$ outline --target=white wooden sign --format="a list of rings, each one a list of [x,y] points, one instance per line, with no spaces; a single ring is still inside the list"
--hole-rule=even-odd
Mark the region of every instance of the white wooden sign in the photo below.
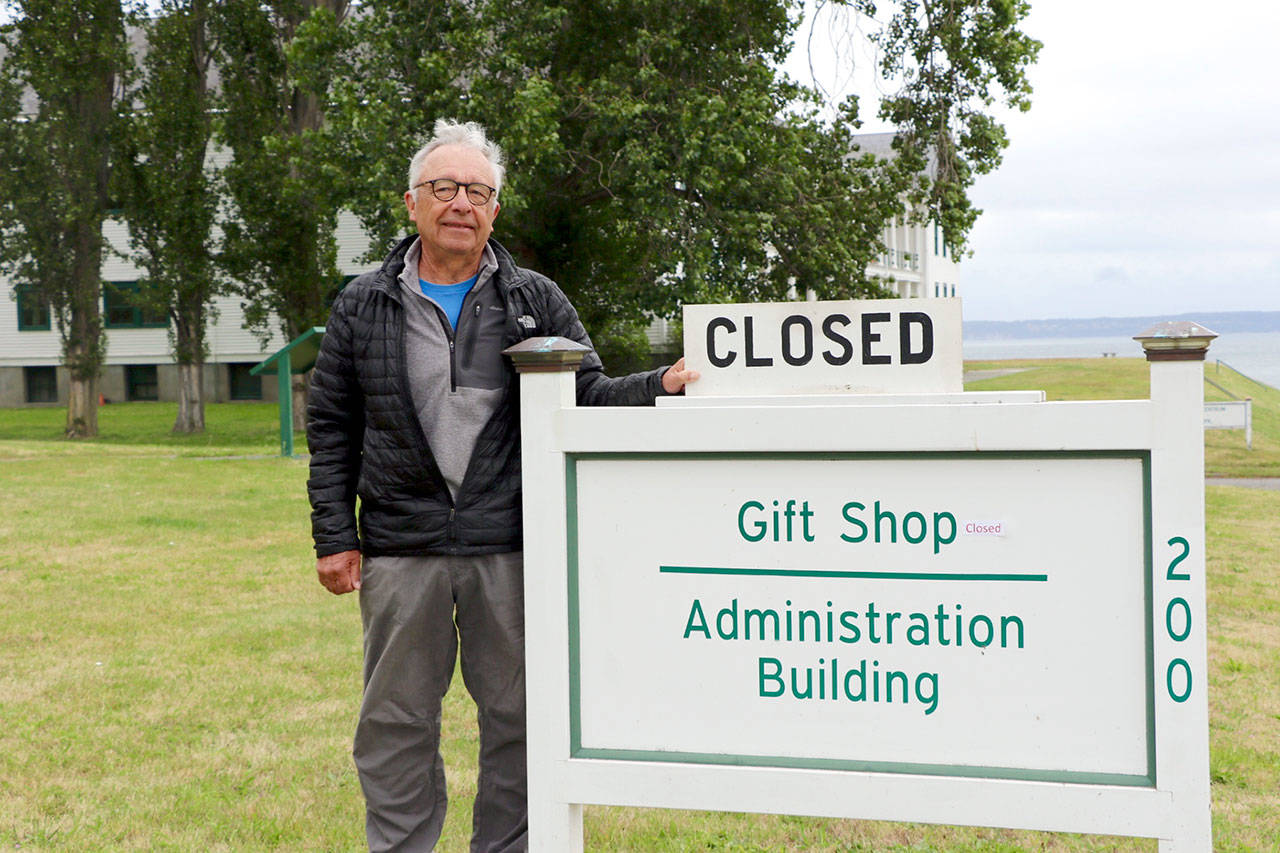
[[[1250,405],[1251,401],[1232,401],[1230,402],[1205,402],[1204,407],[1204,429],[1245,429],[1249,422]]]
[[[585,757],[873,770],[1148,785],[1154,780],[1148,586],[1147,458],[1143,455],[1049,454],[1024,457],[976,454],[899,456],[763,454],[746,458],[589,456],[571,459],[569,506],[578,533],[568,577],[578,605],[571,614],[572,713],[578,721],[574,754]],[[672,483],[680,483],[681,525],[667,536],[653,537],[655,522],[670,513]]]
[[[687,365],[699,371],[703,378],[685,389],[688,396],[842,393],[883,393],[958,392],[962,390],[961,315],[960,299],[944,298],[742,304],[684,306],[684,349]]]
[[[1151,400],[1041,403],[1038,396],[965,402],[962,392],[823,400],[799,395],[786,405],[686,398],[683,405],[643,409],[575,407],[573,373],[522,374],[530,850],[582,850],[582,803],[802,814],[1158,837],[1162,852],[1210,850],[1201,361],[1179,359],[1151,362]]]

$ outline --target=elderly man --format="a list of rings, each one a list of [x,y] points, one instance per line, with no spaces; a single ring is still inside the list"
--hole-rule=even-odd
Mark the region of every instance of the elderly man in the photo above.
[[[446,807],[445,770],[439,752],[441,706],[460,646],[463,681],[478,705],[480,756],[471,850],[522,850],[527,846],[523,581],[517,377],[501,350],[530,336],[556,335],[591,344],[571,304],[551,280],[518,265],[491,236],[503,175],[502,154],[478,125],[438,121],[433,136],[412,158],[405,204],[418,233],[396,245],[379,270],[353,280],[335,300],[313,376],[309,407],[310,495],[319,581],[335,595],[359,590],[364,637],[364,692],[353,752],[367,807],[366,832],[370,850],[430,851],[440,835]],[[580,404],[644,405],[698,377],[682,364],[611,380],[592,351],[575,377]]]

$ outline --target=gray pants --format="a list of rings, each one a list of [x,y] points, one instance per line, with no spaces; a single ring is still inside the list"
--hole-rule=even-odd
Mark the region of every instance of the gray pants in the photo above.
[[[364,692],[353,752],[367,807],[366,832],[370,851],[432,851],[442,831],[447,802],[444,766],[439,751],[441,703],[452,676],[460,642],[463,681],[477,705],[480,737],[479,770],[471,848],[474,853],[527,850],[527,807],[523,584],[522,553],[478,556],[370,557],[364,563],[360,599],[364,636]]]

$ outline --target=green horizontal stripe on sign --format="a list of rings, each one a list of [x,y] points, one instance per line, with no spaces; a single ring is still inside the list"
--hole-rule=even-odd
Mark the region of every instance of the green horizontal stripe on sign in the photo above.
[[[1047,582],[1047,573],[969,573],[813,570],[798,569],[673,566],[659,566],[660,573],[708,575],[762,576],[833,578],[909,580],[948,581],[986,581]]]

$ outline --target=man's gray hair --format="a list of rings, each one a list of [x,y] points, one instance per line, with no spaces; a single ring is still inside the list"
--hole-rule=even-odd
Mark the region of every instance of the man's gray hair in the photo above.
[[[436,119],[432,135],[412,157],[408,173],[408,188],[412,191],[424,162],[428,155],[437,148],[448,145],[458,145],[470,147],[478,150],[484,155],[491,165],[494,175],[495,190],[501,190],[505,170],[502,150],[496,143],[488,139],[485,129],[476,122],[463,123],[448,119]]]

